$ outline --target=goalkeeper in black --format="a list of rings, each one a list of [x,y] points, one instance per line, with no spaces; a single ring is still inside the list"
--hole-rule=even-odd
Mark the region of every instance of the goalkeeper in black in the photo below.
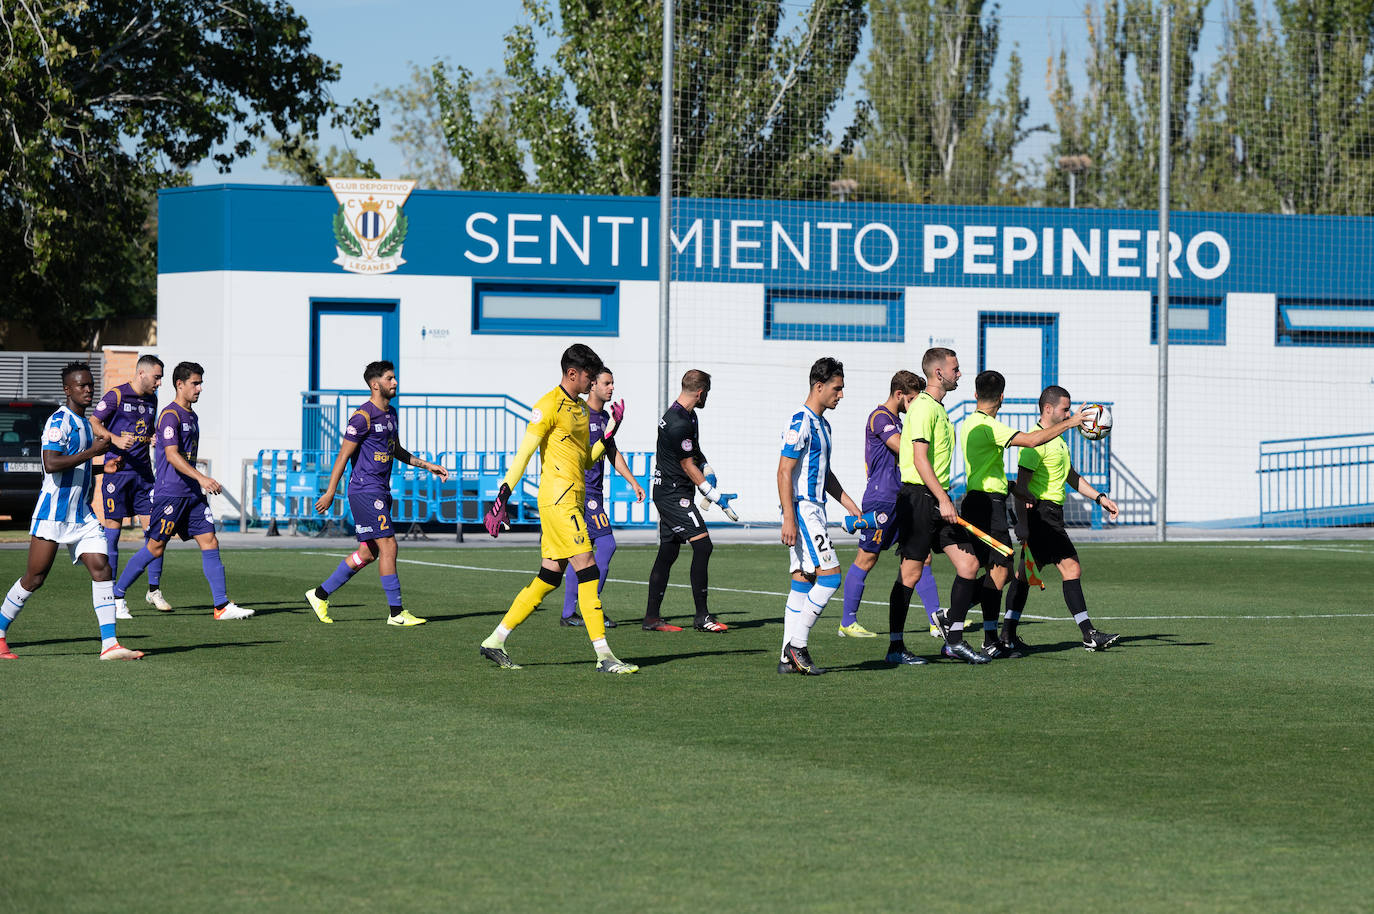
[[[737,495],[717,492],[715,474],[707,463],[700,446],[696,411],[705,407],[710,388],[710,374],[693,368],[683,375],[680,394],[659,422],[656,456],[652,485],[652,497],[659,516],[659,550],[649,578],[647,607],[642,627],[647,631],[677,632],[683,629],[665,621],[660,612],[667,588],[671,569],[679,554],[681,543],[688,542],[693,550],[690,579],[695,606],[694,628],[698,631],[723,633],[729,628],[714,618],[707,609],[709,560],[713,547],[700,511],[694,501],[698,492],[709,502],[717,504],[733,520],[739,519],[729,504]]]

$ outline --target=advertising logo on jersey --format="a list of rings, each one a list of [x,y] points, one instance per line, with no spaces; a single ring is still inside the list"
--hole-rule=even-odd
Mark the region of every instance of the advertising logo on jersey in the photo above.
[[[406,262],[402,256],[402,249],[408,230],[408,220],[403,211],[403,206],[417,182],[356,179],[328,178],[327,182],[340,205],[333,215],[333,235],[338,256],[333,262],[349,273],[378,274],[393,272]]]

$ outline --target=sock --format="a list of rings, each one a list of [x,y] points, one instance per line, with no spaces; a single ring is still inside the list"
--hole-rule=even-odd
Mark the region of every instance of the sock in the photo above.
[[[940,608],[940,602],[937,584],[932,566],[925,566],[922,570],[921,576],[915,586],[915,591],[921,600],[928,617],[933,621],[934,615]],[[905,613],[902,619],[905,620]]]
[[[980,592],[983,621],[984,643],[985,645],[997,640],[998,619],[1001,603],[1001,591],[994,587],[984,586]]]
[[[808,647],[809,634],[830,598],[841,586],[841,573],[837,567],[818,575],[807,596],[806,602],[798,616],[791,643],[798,647]]]
[[[904,629],[914,588],[903,585],[899,576],[894,582],[889,598],[890,651],[904,650]]]
[[[217,609],[226,605],[229,601],[227,593],[226,573],[218,549],[201,550],[203,574],[210,586],[213,604]]]
[[[1085,637],[1094,629],[1087,612],[1085,600],[1079,579],[1063,581],[1063,591],[1065,602],[1076,623]]]
[[[21,586],[20,579],[15,582],[6,595],[3,604],[0,604],[0,637],[4,636],[11,624],[21,611],[28,598],[32,596],[32,592],[26,590]]]
[[[603,637],[593,640],[592,644],[598,660],[614,658],[614,654],[610,649],[607,641],[603,633]]]
[[[813,586],[811,582],[792,579],[784,613],[784,626],[783,651],[791,643],[793,635],[808,601],[808,595]]]
[[[503,648],[511,630],[503,624],[499,624],[489,637],[483,641],[481,646],[487,648]]]
[[[649,578],[645,620],[661,619],[661,606],[667,589],[670,571],[680,552],[680,543],[673,541],[661,543]]]
[[[120,529],[103,528],[104,533],[107,545],[107,561],[111,570],[112,575],[117,577],[118,571]]]
[[[572,617],[577,607],[579,598],[577,573],[570,563],[565,570],[563,583],[564,583],[565,596],[561,615],[564,620]]]
[[[577,601],[586,627],[587,633],[594,645],[599,641],[605,643],[604,615],[598,595],[598,583],[600,579],[600,572],[598,566],[594,564],[586,567],[576,572],[577,583],[576,588]],[[605,656],[598,652],[598,657]]]
[[[114,596],[118,599],[123,599],[128,589],[154,559],[154,557],[145,544],[127,564],[124,570],[119,576],[113,588]]]
[[[693,553],[690,571],[690,581],[695,607],[695,620],[702,621],[708,613],[707,605],[708,587],[708,570],[709,560],[713,550],[713,544],[708,536],[691,542]]]
[[[386,596],[391,616],[398,616],[403,610],[401,591],[398,574],[381,575],[380,579]]]
[[[164,555],[156,557],[147,567],[148,585],[150,591],[156,590],[160,589],[160,579],[165,553]]]
[[[343,559],[323,583],[316,589],[316,596],[322,599],[326,599],[328,595],[338,590],[345,584],[360,570],[349,563],[348,559]]]
[[[843,611],[842,626],[847,626],[857,622],[857,613],[865,587],[866,578],[868,571],[856,565],[851,566],[844,584]]]
[[[599,572],[597,591],[598,595],[603,591],[608,574],[610,563],[618,545],[613,534],[608,534],[597,538],[594,542],[595,549],[594,556]]]
[[[537,609],[545,596],[557,588],[563,577],[559,572],[547,568],[541,567],[534,579],[517,594],[499,626],[498,631],[503,627],[508,632],[515,628]],[[500,640],[504,643],[505,637],[501,636]]]
[[[1013,578],[1008,586],[1004,619],[1004,638],[1009,639],[1016,634],[1017,627],[1029,595],[1029,583],[1018,578]]]
[[[98,622],[100,633],[102,651],[117,645],[115,612],[116,612],[112,581],[96,582],[92,581],[92,593],[93,605]]]
[[[960,642],[963,638],[963,631],[968,609],[975,592],[975,580],[957,575],[951,587],[951,605],[948,615],[949,631],[948,640],[951,644]]]

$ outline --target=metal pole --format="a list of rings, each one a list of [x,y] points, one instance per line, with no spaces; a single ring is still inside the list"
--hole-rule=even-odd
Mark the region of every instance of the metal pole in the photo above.
[[[1076,173],[1069,171],[1069,208],[1076,208]]]
[[[663,7],[662,74],[660,170],[659,267],[659,413],[665,412],[672,397],[669,385],[670,299],[671,264],[672,145],[673,133],[672,78],[673,66],[674,0],[665,0]]]
[[[1157,398],[1157,518],[1156,541],[1166,541],[1168,456],[1167,447],[1168,413],[1169,275],[1170,240],[1169,235],[1170,154],[1169,139],[1170,111],[1170,56],[1171,10],[1170,0],[1163,0],[1160,36],[1160,112],[1158,284],[1157,291],[1158,357]]]

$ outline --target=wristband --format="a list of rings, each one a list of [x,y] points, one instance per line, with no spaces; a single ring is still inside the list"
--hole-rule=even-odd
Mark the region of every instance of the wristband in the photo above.
[[[1101,506],[1101,499],[1104,497],[1105,493],[1098,492],[1100,493],[1095,497],[1094,502],[1099,506]]]
[[[718,494],[715,488],[709,482],[703,481],[697,487],[702,496],[713,503],[718,502]]]

